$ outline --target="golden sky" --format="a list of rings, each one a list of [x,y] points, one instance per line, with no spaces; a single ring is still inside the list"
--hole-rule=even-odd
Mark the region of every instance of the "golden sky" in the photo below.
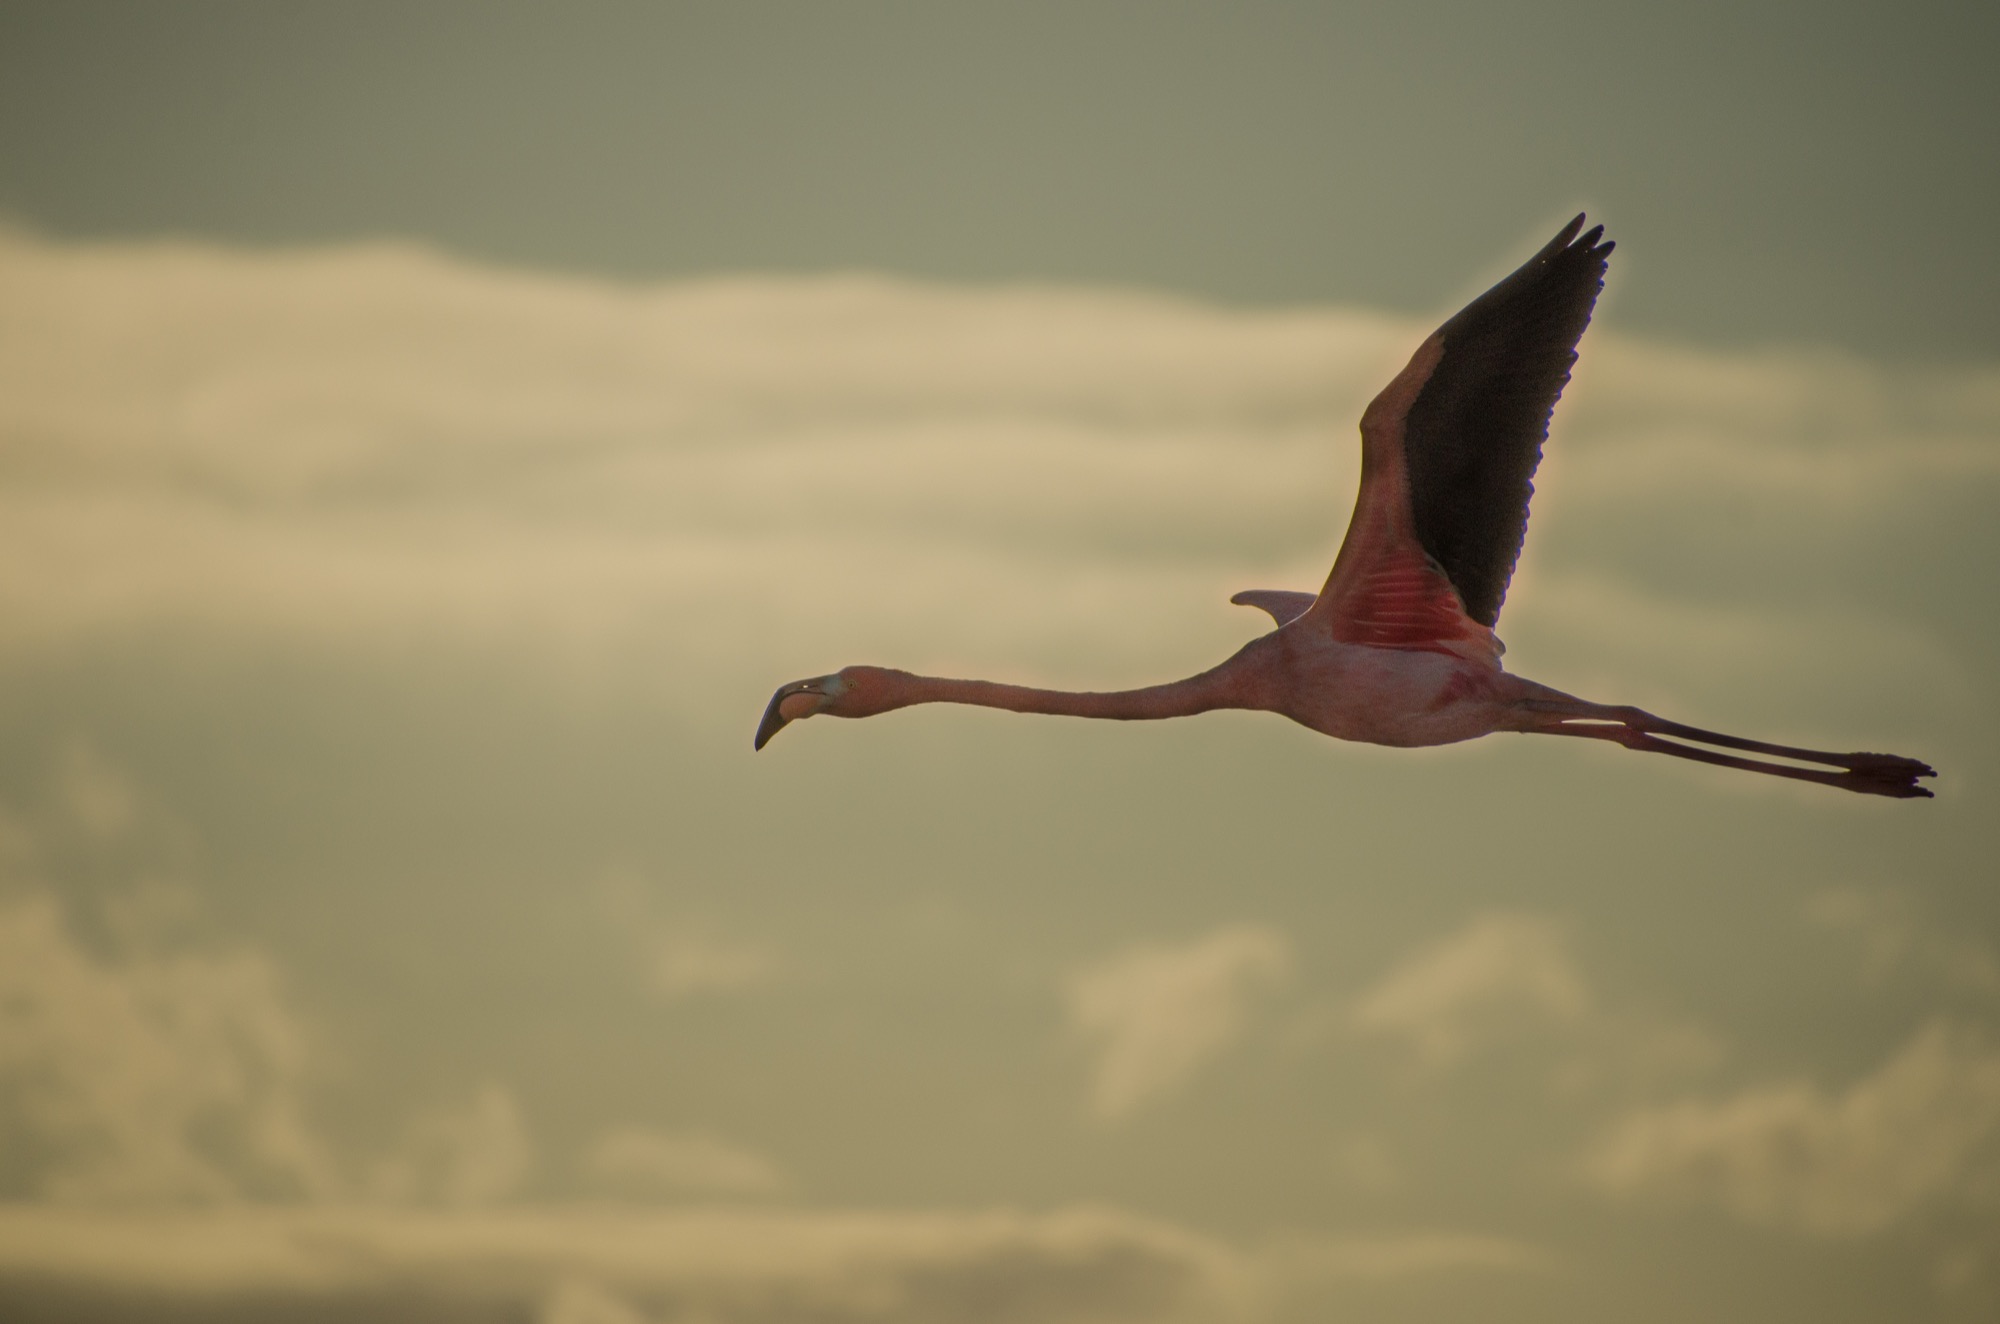
[[[334,1313],[584,1323],[1412,1320],[1977,1320],[2000,1304],[2000,904],[1994,887],[2000,373],[1990,255],[1891,252],[1870,201],[1782,239],[1828,260],[1793,273],[1715,217],[1816,214],[1815,164],[1844,144],[1857,197],[1950,164],[1852,130],[1840,81],[1872,30],[1832,23],[1764,87],[1716,54],[1708,102],[1672,100],[1660,62],[1567,35],[1520,58],[1590,50],[1611,109],[1576,142],[1629,143],[1615,170],[1587,151],[1447,210],[1419,149],[1445,141],[1422,114],[1376,145],[1301,80],[1393,51],[1493,153],[1548,115],[1533,87],[1444,76],[1479,30],[1398,47],[1388,18],[1162,9],[1187,27],[1107,53],[1134,10],[1032,11],[983,35],[871,5],[831,36],[804,9],[755,9],[780,35],[706,11],[596,10],[564,29],[516,8],[262,18],[242,7],[0,10],[41,58],[0,135],[0,682],[0,1304],[84,1320]],[[1229,594],[1319,584],[1353,501],[1359,409],[1444,313],[1543,240],[1582,202],[1621,244],[1543,463],[1527,550],[1499,625],[1511,668],[1564,689],[1775,740],[1918,754],[1940,768],[1936,802],[1879,801],[1574,743],[1505,737],[1418,753],[1337,744],[1264,714],[1105,725],[946,708],[800,725],[754,756],[749,736],[773,686],[856,662],[1102,689],[1205,668],[1268,624]],[[1884,46],[1874,124],[1915,127],[1990,95]],[[1807,91],[1829,135],[1745,176],[1722,104],[1771,111]],[[871,126],[967,118],[978,101],[1007,149],[933,175],[923,127],[892,153]],[[1306,231],[1314,141],[1411,189],[1347,197]],[[860,56],[812,100],[757,100],[814,35]],[[623,200],[665,221],[651,249],[577,219]],[[953,62],[1048,98],[978,100]],[[1135,234],[1126,252],[1081,205],[1102,196]],[[551,109],[528,140],[499,86]],[[86,74],[105,88],[96,120],[66,115]],[[641,37],[679,82],[634,73]],[[1946,213],[1992,183],[1938,183]],[[1507,86],[1478,121],[1454,98]],[[1218,211],[1168,205],[1205,180]],[[650,123],[661,161],[629,177]],[[1279,110],[1315,131],[1271,138]]]

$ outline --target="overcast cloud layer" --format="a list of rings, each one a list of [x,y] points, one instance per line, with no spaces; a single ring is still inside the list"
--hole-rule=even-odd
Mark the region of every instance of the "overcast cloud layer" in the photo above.
[[[188,244],[84,245],[0,235],[0,621],[0,1299],[109,1320],[162,1306],[231,1319],[294,1306],[562,1321],[1309,1319],[1335,1307],[1381,1318],[1832,1320],[1981,1317],[2000,1297],[2000,984],[1993,883],[2000,368],[1925,371],[1808,352],[1724,356],[1592,330],[1557,426],[1502,630],[1514,668],[1569,689],[1780,740],[1914,752],[1941,766],[1937,803],[1896,805],[1526,738],[1423,754],[1337,746],[1255,714],[1138,728],[936,710],[795,727],[753,759],[749,733],[772,686],[854,661],[1100,687],[1197,671],[1267,624],[1230,592],[1318,586],[1353,498],[1356,416],[1429,325],[1349,308],[1254,314],[1083,288],[976,290],[856,277],[621,286],[476,267],[403,245],[249,254]]]

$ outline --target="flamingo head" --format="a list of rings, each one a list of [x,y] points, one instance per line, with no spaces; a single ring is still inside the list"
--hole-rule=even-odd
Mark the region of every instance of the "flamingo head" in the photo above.
[[[780,687],[772,697],[755,732],[754,747],[761,750],[787,723],[820,714],[854,718],[870,716],[911,702],[903,683],[912,679],[907,673],[873,666],[850,666],[830,675],[793,682]]]
[[[841,692],[841,679],[837,674],[791,682],[778,688],[767,705],[754,736],[754,748],[760,750],[788,723],[821,713]]]

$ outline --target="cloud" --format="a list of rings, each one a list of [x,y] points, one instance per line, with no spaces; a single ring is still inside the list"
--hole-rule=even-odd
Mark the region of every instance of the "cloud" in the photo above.
[[[1175,1089],[1239,1034],[1252,993],[1286,975],[1290,966],[1289,946],[1282,934],[1263,926],[1229,926],[1184,946],[1148,945],[1120,953],[1075,974],[1067,989],[1072,1026],[1097,1044],[1099,1054],[1091,1095],[1092,1107],[1102,1117],[1114,1120]]]
[[[707,1134],[666,1135],[642,1128],[626,1127],[605,1132],[590,1148],[584,1162],[586,1172],[596,1183],[624,1193],[681,1195],[758,1196],[780,1192],[787,1184],[781,1170],[766,1156]]]
[[[782,966],[776,953],[761,945],[715,937],[695,931],[677,930],[660,937],[654,948],[649,980],[655,990],[670,998],[683,998],[705,994],[738,992],[767,985],[776,979]]]
[[[437,1109],[412,1121],[399,1152],[373,1165],[369,1192],[377,1198],[393,1201],[436,1202],[459,1207],[486,1205],[517,1194],[534,1167],[533,1147],[521,1110],[509,1091],[491,1082],[479,1089],[465,1105]]]
[[[1976,935],[1946,930],[1928,918],[1907,894],[1890,890],[1847,887],[1827,890],[1813,897],[1806,908],[1806,919],[1857,944],[1863,982],[1878,986],[1904,970],[1918,973],[1958,992],[1990,995],[2000,992],[2000,956]]]
[[[598,879],[592,890],[597,911],[622,941],[630,943],[641,967],[643,982],[654,992],[670,1000],[740,993],[773,985],[788,972],[784,954],[771,944],[718,931],[719,926],[704,918],[661,913],[656,886],[640,875],[624,869],[613,869]]]
[[[276,965],[255,950],[214,952],[162,937],[184,927],[189,903],[186,890],[155,882],[108,895],[99,908],[100,943],[87,942],[51,894],[24,886],[0,900],[0,1139],[9,1158],[4,1197],[98,1206],[187,1205],[262,1199],[342,1200],[364,1190],[377,1199],[476,1206],[514,1194],[532,1169],[532,1148],[518,1107],[507,1090],[488,1084],[460,1106],[442,1108],[412,1121],[395,1153],[361,1165],[362,1180],[310,1121],[307,1099],[317,1076],[307,1032],[287,1002]]]
[[[1386,1192],[1398,1189],[1404,1182],[1403,1166],[1392,1146],[1377,1134],[1354,1134],[1344,1138],[1332,1148],[1331,1157],[1334,1170],[1348,1186],[1363,1191]]]
[[[1464,929],[1411,956],[1360,995],[1353,1012],[1353,1023],[1365,1032],[1404,1041],[1426,1061],[1440,1066],[1458,1059],[1485,1033],[1498,1033],[1524,1022],[1578,1023],[1592,1007],[1591,992],[1570,957],[1561,930],[1551,921],[1530,916],[1492,915],[1475,920]]]
[[[0,1095],[16,1133],[8,1145],[31,1193],[70,1202],[215,1200],[257,1195],[331,1195],[341,1188],[332,1160],[305,1120],[301,1097],[308,1070],[304,1033],[285,1003],[274,966],[253,951],[224,954],[150,950],[103,954],[84,945],[48,894],[30,893],[0,901]]]
[[[968,290],[861,277],[711,280],[640,288],[492,270],[397,246],[247,254],[187,244],[68,244],[0,234],[0,301],[16,313],[0,331],[0,603],[8,657],[156,630],[207,638],[277,637],[360,651],[410,637],[508,643],[507,656],[617,669],[690,704],[710,697],[696,676],[736,674],[747,651],[1018,673],[1148,677],[1210,658],[1254,625],[1223,602],[1242,586],[1313,587],[1325,573],[1352,497],[1357,412],[1427,327],[1355,309],[1252,314],[1129,294],[1042,288]],[[1742,681],[1785,695],[1802,667],[1873,686],[1892,667],[1941,706],[1970,683],[1947,643],[1914,636],[1895,602],[1851,594],[1835,610],[1784,577],[1892,559],[1914,512],[1947,512],[2000,484],[2000,372],[1911,373],[1799,354],[1713,355],[1626,340],[1595,330],[1540,479],[1537,522],[1508,621],[1580,648],[1576,669],[1649,666],[1663,685],[1711,664],[1715,634],[1757,645],[1724,650]],[[1759,571],[1660,589],[1659,573],[1746,538]],[[1631,624],[1648,642],[1636,659],[1619,650]]]
[[[1505,1237],[1459,1234],[1421,1233],[1368,1238],[1296,1239],[1279,1243],[1268,1252],[1270,1259],[1284,1266],[1283,1276],[1296,1285],[1319,1280],[1382,1281],[1435,1275],[1442,1272],[1487,1271],[1521,1272],[1546,1270],[1553,1263],[1547,1253],[1527,1243]]]
[[[1408,955],[1339,1010],[1324,1013],[1315,1031],[1338,1027],[1394,1048],[1427,1073],[1443,1072],[1505,1046],[1509,1066],[1529,1069],[1550,1100],[1655,1098],[1661,1085],[1709,1071],[1725,1057],[1723,1045],[1703,1028],[1649,1009],[1628,990],[1596,988],[1577,963],[1567,927],[1552,917],[1505,913],[1480,916]],[[1335,1154],[1336,1165],[1355,1185],[1382,1185],[1396,1170],[1363,1136]]]
[[[1049,1213],[745,1209],[648,1210],[604,1205],[465,1211],[274,1207],[220,1209],[183,1217],[0,1206],[0,1314],[45,1313],[95,1324],[181,1313],[224,1322],[286,1317],[361,1317],[392,1322],[537,1320],[544,1324],[629,1324],[633,1321],[720,1324],[1093,1324],[1236,1324],[1301,1316],[1348,1290],[1547,1271],[1549,1256],[1531,1245],[1503,1237],[1434,1231],[1375,1237],[1292,1237],[1248,1248],[1113,1208],[1069,1209]]]
[[[799,564],[845,564],[825,616],[867,622],[881,603],[956,600],[967,574],[1013,580],[984,596],[987,612],[1075,594],[1032,566],[1004,567],[1023,537],[1101,552],[1110,542],[1254,529],[1276,502],[1317,510],[1321,495],[1282,472],[1330,460],[1310,422],[1380,346],[1384,321],[1366,315],[1246,319],[1157,298],[1050,291],[976,294],[879,280],[723,281],[642,290],[498,273],[395,247],[253,257],[186,245],[65,247],[16,236],[0,240],[0,295],[43,333],[0,339],[0,505],[0,597],[41,642],[180,623],[360,640],[384,628],[524,632],[558,644],[646,634],[661,619],[750,629],[791,592]],[[1217,463],[1248,445],[1279,472]],[[24,573],[38,555],[64,567],[59,585]],[[1135,577],[1103,565],[1128,599]]]
[[[1714,1102],[1697,1100],[1638,1110],[1607,1130],[1583,1161],[1584,1177],[1608,1195],[1655,1196],[1714,1203],[1747,1222],[1789,1227],[1825,1237],[1875,1233],[1934,1204],[1978,1192],[2000,1175],[1994,1140],[2000,1133],[2000,1051],[1977,1029],[1939,1021],[1924,1028],[1874,1072],[1835,1096],[1806,1083],[1765,1086]]]
[[[74,739],[63,746],[57,761],[57,788],[61,804],[78,825],[98,839],[113,839],[129,831],[137,818],[138,796],[123,774],[88,743]]]
[[[1907,688],[1909,675],[1924,675],[1938,701],[1961,710],[1979,704],[1982,687],[1975,670],[1947,641],[1909,623],[1888,624],[1877,609],[1849,603],[1793,602],[1774,608],[1781,585],[1746,601],[1715,600],[1679,584],[1670,590],[1631,582],[1606,565],[1540,575],[1509,616],[1517,636],[1534,639],[1538,650],[1562,655],[1576,671],[1604,673],[1593,685],[1617,686],[1624,695],[1656,689],[1663,675],[1662,658],[1674,664],[1675,680],[1710,705],[1741,704],[1743,695],[1763,693],[1773,676],[1794,676],[1792,706],[1802,692],[1811,705],[1810,720],[1824,721],[1826,711],[1862,706]],[[1814,664],[1813,654],[1839,639],[1843,665],[1836,672]],[[1761,779],[1747,779],[1741,784],[1769,791]],[[1820,739],[1809,730],[1799,739]],[[1685,665],[1697,653],[1700,665]]]
[[[715,1324],[774,1324],[805,1319],[854,1324],[1112,1324],[1118,1321],[1224,1321],[1239,1317],[1252,1265],[1229,1247],[1163,1223],[1109,1211],[1071,1211],[1045,1215],[742,1211],[657,1214],[601,1209],[563,1209],[501,1214],[390,1213],[351,1209],[260,1209],[173,1220],[0,1209],[0,1306],[60,1308],[68,1319],[136,1318],[131,1305],[199,1307],[204,1318],[227,1320],[310,1313],[411,1321],[445,1316],[469,1321],[535,1319],[557,1324],[703,1320]]]

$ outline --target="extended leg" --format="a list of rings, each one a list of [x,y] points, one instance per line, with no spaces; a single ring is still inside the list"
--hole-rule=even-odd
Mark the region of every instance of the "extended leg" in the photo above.
[[[1803,749],[1712,732],[1659,718],[1636,707],[1600,705],[1551,692],[1522,702],[1521,709],[1536,719],[1522,729],[1533,732],[1612,740],[1630,749],[1661,753],[1727,767],[1824,784],[1856,792],[1902,798],[1931,798],[1932,792],[1916,784],[1918,779],[1935,776],[1934,770],[1920,761],[1894,755],[1864,752],[1840,753]],[[1684,741],[1824,765],[1842,770],[1835,772],[1737,757],[1679,742]]]

